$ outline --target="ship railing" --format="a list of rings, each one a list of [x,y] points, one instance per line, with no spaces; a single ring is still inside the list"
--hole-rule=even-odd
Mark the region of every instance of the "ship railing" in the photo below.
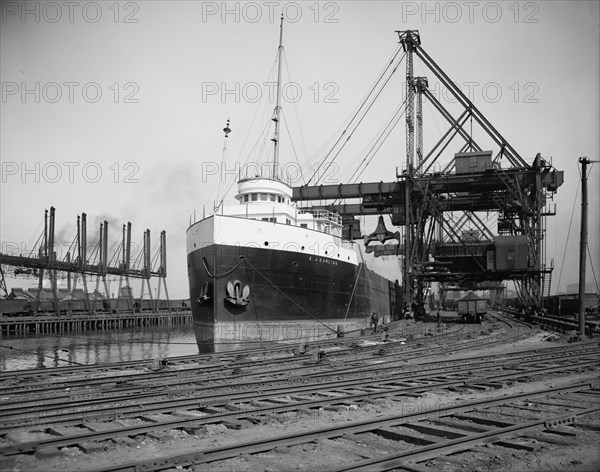
[[[317,210],[303,209],[298,212],[302,214],[311,214],[315,220],[328,221],[337,225],[341,226],[342,222],[342,218],[339,214],[326,210]]]

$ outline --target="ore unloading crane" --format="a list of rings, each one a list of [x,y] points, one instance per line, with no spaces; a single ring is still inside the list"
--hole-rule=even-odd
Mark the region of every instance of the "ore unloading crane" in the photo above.
[[[515,283],[521,303],[537,308],[541,307],[542,298],[549,289],[552,267],[545,266],[544,217],[556,214],[551,205],[547,205],[563,182],[563,172],[556,169],[538,153],[530,166],[423,49],[418,30],[397,31],[406,59],[406,163],[404,172],[396,174],[396,181],[303,186],[293,188],[292,200],[297,202],[326,201],[312,209],[324,209],[342,214],[345,236],[355,240],[360,233],[357,215],[390,215],[392,225],[402,227],[402,237],[387,230],[381,217],[375,232],[364,237],[367,251],[379,255],[403,255],[403,285],[405,306],[423,307],[426,284],[433,281],[447,284],[472,286],[483,281],[493,282],[510,280]],[[451,93],[463,111],[456,117],[429,91],[426,77],[413,77],[413,58],[414,54]],[[425,97],[448,123],[448,129],[426,154],[423,147],[422,103]],[[492,141],[494,150],[484,150],[464,127],[470,121],[476,123]],[[461,141],[454,153],[453,159],[445,164],[440,172],[435,172],[452,141]],[[497,227],[492,229],[481,212],[495,212]],[[415,94],[417,103],[416,122],[414,110]],[[400,239],[396,244],[388,244],[392,239]]]
[[[39,308],[40,296],[45,275],[49,279],[53,295],[54,310],[59,314],[59,309],[57,273],[67,273],[67,289],[71,291],[76,289],[76,280],[72,286],[71,279],[72,275],[81,279],[84,290],[86,309],[92,313],[95,309],[95,304],[90,300],[87,277],[96,277],[96,292],[98,292],[101,279],[106,297],[110,297],[106,275],[120,276],[118,293],[121,298],[123,281],[125,284],[129,309],[133,312],[134,304],[130,288],[130,278],[142,279],[142,290],[140,298],[144,298],[144,287],[146,286],[154,311],[157,307],[152,298],[152,290],[150,284],[150,277],[158,277],[159,281],[157,289],[158,293],[163,285],[167,301],[169,297],[166,282],[167,271],[166,248],[166,231],[161,231],[159,249],[153,259],[151,251],[150,230],[144,231],[142,249],[137,262],[132,261],[131,222],[123,226],[121,243],[116,253],[109,259],[108,221],[104,221],[100,224],[98,242],[88,244],[87,219],[86,212],[77,217],[77,234],[75,240],[62,259],[57,255],[59,245],[55,239],[55,207],[45,211],[44,228],[36,247],[37,253],[27,255],[0,253],[0,265],[17,267],[21,272],[28,273],[30,268],[32,274],[38,277],[38,288],[33,311],[37,312]],[[2,270],[2,285],[5,286],[4,275]]]

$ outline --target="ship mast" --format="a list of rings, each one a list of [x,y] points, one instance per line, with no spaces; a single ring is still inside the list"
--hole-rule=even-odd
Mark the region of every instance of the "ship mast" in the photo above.
[[[282,43],[283,36],[283,24],[284,18],[282,13],[280,25],[280,37],[279,42],[277,63],[278,63],[276,98],[276,104],[272,120],[275,122],[274,137],[271,139],[274,143],[273,179],[278,179],[279,153],[279,142],[281,102],[281,68],[282,62],[283,42]]]

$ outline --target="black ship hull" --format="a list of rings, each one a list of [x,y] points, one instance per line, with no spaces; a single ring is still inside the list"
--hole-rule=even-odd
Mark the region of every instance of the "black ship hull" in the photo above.
[[[374,310],[382,322],[398,318],[401,305],[401,291],[399,285],[384,278],[364,266],[320,256],[290,251],[212,244],[188,253],[188,272],[195,333],[201,352],[230,348],[237,345],[267,341],[298,342],[334,336],[339,332],[369,327],[370,317]]]

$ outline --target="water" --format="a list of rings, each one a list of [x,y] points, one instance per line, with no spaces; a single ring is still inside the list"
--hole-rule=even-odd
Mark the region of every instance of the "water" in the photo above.
[[[38,334],[2,335],[0,345],[0,370],[4,371],[71,366],[69,365],[123,362],[199,354],[192,326],[188,325],[175,325],[173,326],[152,326],[131,328],[116,330],[53,334]]]

